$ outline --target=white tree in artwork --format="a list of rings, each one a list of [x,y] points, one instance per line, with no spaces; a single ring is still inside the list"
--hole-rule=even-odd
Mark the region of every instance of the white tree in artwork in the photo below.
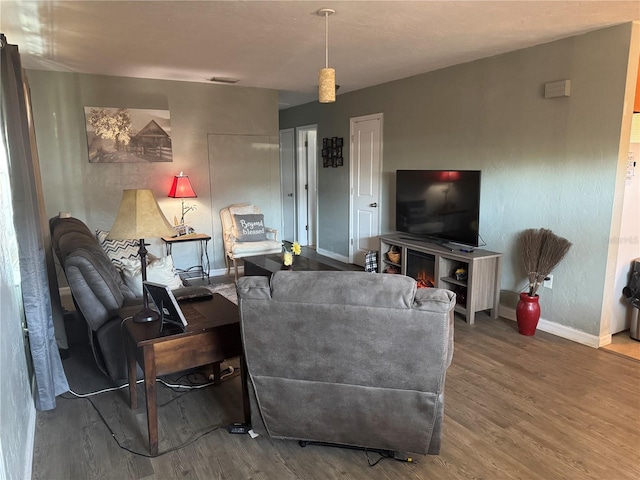
[[[123,146],[129,144],[131,136],[131,116],[127,109],[122,108],[111,114],[104,109],[92,109],[88,121],[97,136],[103,139],[110,139],[115,141],[116,149],[121,150]]]

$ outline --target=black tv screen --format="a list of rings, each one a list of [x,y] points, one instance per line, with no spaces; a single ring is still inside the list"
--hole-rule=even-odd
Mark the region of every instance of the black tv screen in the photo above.
[[[478,240],[480,203],[481,171],[453,170],[396,170],[396,230],[416,237],[458,243],[478,247]]]

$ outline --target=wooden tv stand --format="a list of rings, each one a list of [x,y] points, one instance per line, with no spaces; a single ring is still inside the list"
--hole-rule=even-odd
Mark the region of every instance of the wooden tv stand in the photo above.
[[[459,293],[458,302],[455,307],[455,311],[463,315],[467,323],[473,324],[476,312],[490,310],[490,316],[495,319],[498,315],[500,288],[502,254],[494,252],[478,249],[468,252],[452,249],[425,241],[412,239],[402,234],[380,236],[380,253],[379,272],[383,273],[390,266],[401,274],[407,275],[410,251],[420,252],[434,257],[434,270],[433,275],[435,287],[451,290]],[[393,262],[388,258],[387,254],[393,245],[401,253],[399,262]],[[455,270],[461,267],[467,270],[467,280],[458,280],[455,276]]]

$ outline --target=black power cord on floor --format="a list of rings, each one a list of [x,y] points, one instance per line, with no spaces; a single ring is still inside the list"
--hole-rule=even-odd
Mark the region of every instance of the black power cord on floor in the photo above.
[[[389,450],[364,447],[352,445],[331,443],[332,442],[314,441],[307,441],[299,440],[298,443],[303,448],[309,445],[317,445],[327,447],[341,448],[346,449],[364,451],[368,463],[370,467],[376,466],[380,461],[387,459],[405,463],[416,463],[412,457],[401,458],[396,456],[396,452]],[[369,457],[369,453],[377,453],[380,457],[373,463]]]
[[[114,432],[100,411],[91,399],[92,398],[86,398],[96,411],[116,443],[121,449],[138,456],[149,458],[155,458],[184,448],[194,443],[201,438],[220,428],[220,425],[216,425],[211,427],[197,436],[193,437],[186,442],[182,444],[159,453],[155,456],[135,451],[121,444]]]
[[[209,428],[197,436],[193,437],[183,444],[171,448],[154,456],[144,453],[134,451],[121,444],[112,428],[110,426],[103,415],[90,397],[99,394],[113,391],[128,387],[128,383],[119,386],[85,394],[78,394],[70,390],[73,397],[61,395],[60,398],[69,400],[84,399],[88,400],[97,413],[116,443],[121,449],[138,456],[149,458],[154,458],[179,450],[188,446],[210,433],[219,429],[222,425],[215,425]],[[183,396],[196,390],[209,387],[215,384],[212,382],[201,384],[197,383],[188,377],[198,375],[193,373],[179,376],[176,382],[185,377],[192,385],[178,385],[166,382],[165,380],[158,378],[156,380],[174,392],[178,392],[181,389],[188,389],[188,391],[178,395],[163,404],[158,405],[158,407],[163,407]],[[233,375],[234,371],[233,368],[229,368],[229,373],[222,375],[221,381],[226,381],[238,375]],[[138,380],[136,383],[142,382],[142,380]]]
[[[395,452],[387,452],[376,450],[372,451],[380,456],[373,464],[369,456],[370,450],[365,448],[365,455],[367,459],[368,464],[371,468],[375,466],[383,460],[387,459],[405,463],[416,463],[412,457],[402,458],[396,457]]]

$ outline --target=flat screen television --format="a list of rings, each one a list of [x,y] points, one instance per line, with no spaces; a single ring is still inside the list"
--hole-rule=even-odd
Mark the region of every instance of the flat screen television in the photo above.
[[[481,179],[481,172],[472,170],[396,170],[396,230],[417,239],[422,239],[440,243],[450,242],[477,247],[478,243]]]

